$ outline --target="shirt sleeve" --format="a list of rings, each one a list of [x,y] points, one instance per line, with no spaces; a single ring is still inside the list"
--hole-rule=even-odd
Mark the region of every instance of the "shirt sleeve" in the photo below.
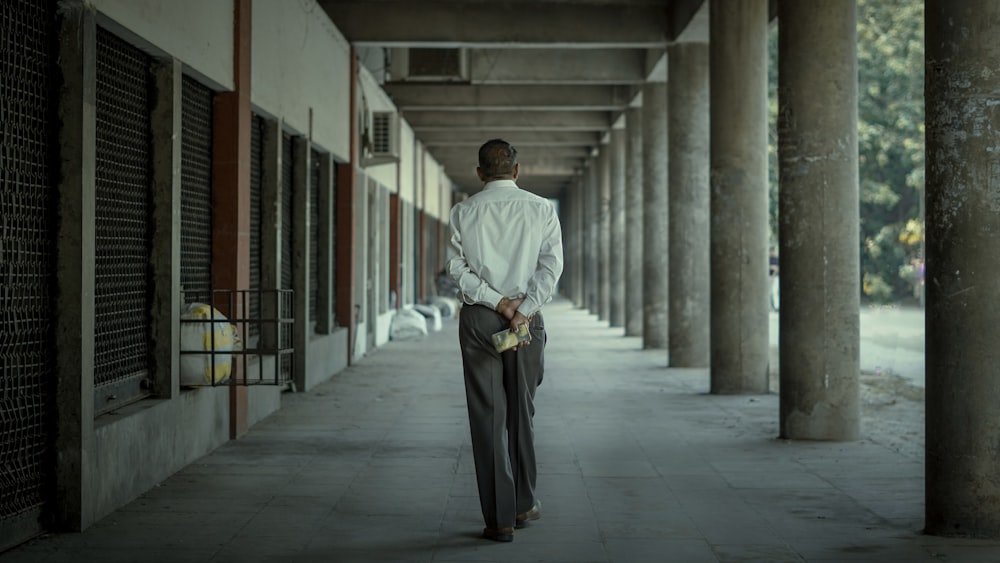
[[[461,299],[468,304],[480,304],[495,309],[497,305],[503,296],[472,270],[469,265],[462,246],[461,229],[459,222],[458,206],[451,211],[450,226],[451,235],[450,243],[455,253],[448,263],[448,273],[451,278],[458,286]]]
[[[563,250],[560,224],[554,208],[550,208],[545,224],[535,272],[529,281],[525,298],[518,310],[526,316],[533,314],[552,299],[559,279],[563,270]]]

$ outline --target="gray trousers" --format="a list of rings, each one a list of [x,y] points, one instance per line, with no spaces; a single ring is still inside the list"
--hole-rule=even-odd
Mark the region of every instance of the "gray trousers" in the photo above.
[[[543,378],[543,354],[546,337],[541,313],[535,314],[529,326],[532,337],[530,345],[517,351],[496,352],[491,341],[491,334],[509,327],[509,323],[503,316],[484,306],[466,305],[461,308],[459,332],[474,460],[481,506],[486,526],[490,528],[513,527],[516,514],[529,511],[534,505],[534,492],[537,476],[532,419],[535,411],[533,402],[536,388]]]

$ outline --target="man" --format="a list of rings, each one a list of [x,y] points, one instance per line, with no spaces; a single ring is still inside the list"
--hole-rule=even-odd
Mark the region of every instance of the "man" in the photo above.
[[[450,220],[451,242],[456,254],[448,263],[449,274],[459,287],[459,296],[466,305],[460,311],[459,338],[462,353],[473,453],[482,510],[485,522],[483,538],[507,542],[512,541],[514,529],[540,517],[540,502],[535,498],[536,470],[532,422],[535,390],[543,376],[543,353],[546,336],[540,308],[550,301],[563,268],[561,230],[554,206],[545,199],[520,189],[515,182],[520,174],[514,147],[501,139],[487,141],[479,150],[478,176],[485,183],[482,191],[453,207]],[[531,340],[505,352],[496,352],[490,335],[505,329],[513,330],[528,323]]]

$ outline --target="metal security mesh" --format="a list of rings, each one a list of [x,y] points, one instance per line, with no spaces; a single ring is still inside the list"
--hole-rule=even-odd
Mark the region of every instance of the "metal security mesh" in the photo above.
[[[330,309],[334,312],[332,320],[331,326],[338,326],[336,315],[337,305],[336,301],[337,295],[337,262],[338,258],[337,245],[337,182],[338,178],[337,169],[338,165],[333,164],[330,171],[332,182],[331,192],[330,197],[333,204],[329,221],[331,224],[330,229],[331,235],[330,239],[331,249],[331,254],[330,259],[331,263],[330,272],[331,279],[329,300],[330,304]]]
[[[251,124],[250,213],[250,286],[251,292],[249,296],[249,311],[248,318],[253,319],[259,319],[261,314],[261,298],[258,292],[261,288],[261,265],[262,247],[261,230],[262,226],[261,219],[262,166],[263,156],[263,135],[264,119],[254,113]],[[249,324],[248,333],[251,340],[260,336],[260,325],[255,322]]]
[[[38,531],[37,514],[52,491],[50,480],[55,463],[51,442],[51,422],[55,415],[55,372],[52,312],[56,306],[51,284],[55,274],[53,209],[56,202],[48,154],[54,140],[50,135],[52,101],[48,81],[53,60],[52,3],[33,0],[5,0],[0,3],[0,551]]]
[[[149,220],[151,208],[150,141],[150,60],[145,54],[106,30],[98,27],[97,40],[97,64],[95,248],[95,412],[100,413],[145,395],[141,381],[147,376],[150,343],[149,262],[151,243]]]
[[[281,160],[282,166],[281,207],[281,289],[293,289],[292,247],[294,231],[293,218],[294,190],[294,144],[291,136],[284,134],[282,140],[282,156]]]
[[[282,173],[281,208],[281,289],[293,289],[293,265],[292,261],[294,228],[293,219],[293,207],[295,200],[294,179],[294,165],[295,159],[293,138],[285,133],[282,139]],[[293,348],[293,331],[288,327],[282,325],[279,330],[279,348]],[[292,355],[280,357],[282,377],[290,378],[292,371]]]
[[[324,188],[320,186],[321,174],[320,160],[323,156],[317,151],[311,151],[310,198],[309,254],[310,281],[309,286],[309,309],[311,317],[314,321],[319,318],[318,301],[317,297],[320,290],[320,278],[318,269],[319,257],[319,191]]]
[[[212,128],[213,120],[212,91],[186,75],[182,84],[182,149],[181,186],[181,282],[188,300],[206,300],[210,296],[211,288],[212,237],[211,167],[212,163]]]

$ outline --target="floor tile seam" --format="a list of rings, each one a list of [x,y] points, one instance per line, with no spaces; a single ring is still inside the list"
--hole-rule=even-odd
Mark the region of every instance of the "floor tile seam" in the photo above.
[[[875,518],[879,525],[887,529],[897,529],[888,517],[883,516],[865,504],[861,502],[859,498],[853,494],[831,483],[829,484],[835,490],[836,490],[850,500],[855,507]],[[922,512],[919,516],[922,520],[926,515]]]
[[[432,561],[436,558],[438,550],[445,538],[443,534],[445,523],[447,522],[448,508],[453,498],[457,497],[451,494],[458,487],[464,487],[465,483],[460,483],[459,479],[472,481],[473,486],[475,486],[475,473],[468,474],[460,472],[464,456],[468,456],[472,462],[471,442],[466,434],[457,446],[456,453],[452,467],[450,483],[445,493],[445,502],[440,511],[440,516],[438,522],[438,528],[439,532],[432,550]],[[458,424],[467,427],[469,423],[466,409],[461,414],[457,414]],[[466,454],[466,447],[470,448]]]
[[[223,550],[232,545],[237,545],[233,543],[240,538],[241,533],[248,529],[254,519],[258,517],[278,496],[274,495],[263,506],[240,526],[224,544],[220,545],[209,559],[211,561],[221,554]],[[314,521],[313,526],[313,531],[318,530],[319,526],[319,522],[328,518],[334,509],[332,505],[324,511],[324,515]],[[300,550],[305,546],[300,546]]]
[[[757,503],[748,502],[746,498],[740,493],[740,489],[730,486],[736,492],[740,499],[756,516],[755,520],[760,523],[763,523],[770,532],[770,537],[777,538],[781,543],[785,547],[799,557],[804,561],[808,560],[804,554],[794,547],[775,527],[773,522],[757,507]],[[856,507],[861,508],[870,514],[882,520],[885,520],[860,506],[852,496],[844,494]]]
[[[851,502],[855,509],[872,517],[882,525],[891,528],[891,523],[885,518],[861,502],[855,495],[826,477],[819,471],[815,470],[800,460],[795,458],[791,460],[803,474],[809,475],[825,484],[830,489],[835,491]],[[727,483],[758,516],[762,521],[771,522],[758,508],[756,503],[749,502],[745,495],[741,491],[755,489],[735,487],[724,475],[720,475]],[[806,490],[820,492],[828,489],[820,488]],[[774,440],[781,440],[779,437]],[[715,471],[715,466],[711,465]]]
[[[901,456],[905,458],[909,461],[915,462],[924,463],[925,459],[925,455],[919,455],[915,456],[900,450],[892,448],[890,444],[885,441],[890,438],[880,438],[875,434],[862,435],[861,441],[862,440],[877,446],[881,449],[895,456]]]

